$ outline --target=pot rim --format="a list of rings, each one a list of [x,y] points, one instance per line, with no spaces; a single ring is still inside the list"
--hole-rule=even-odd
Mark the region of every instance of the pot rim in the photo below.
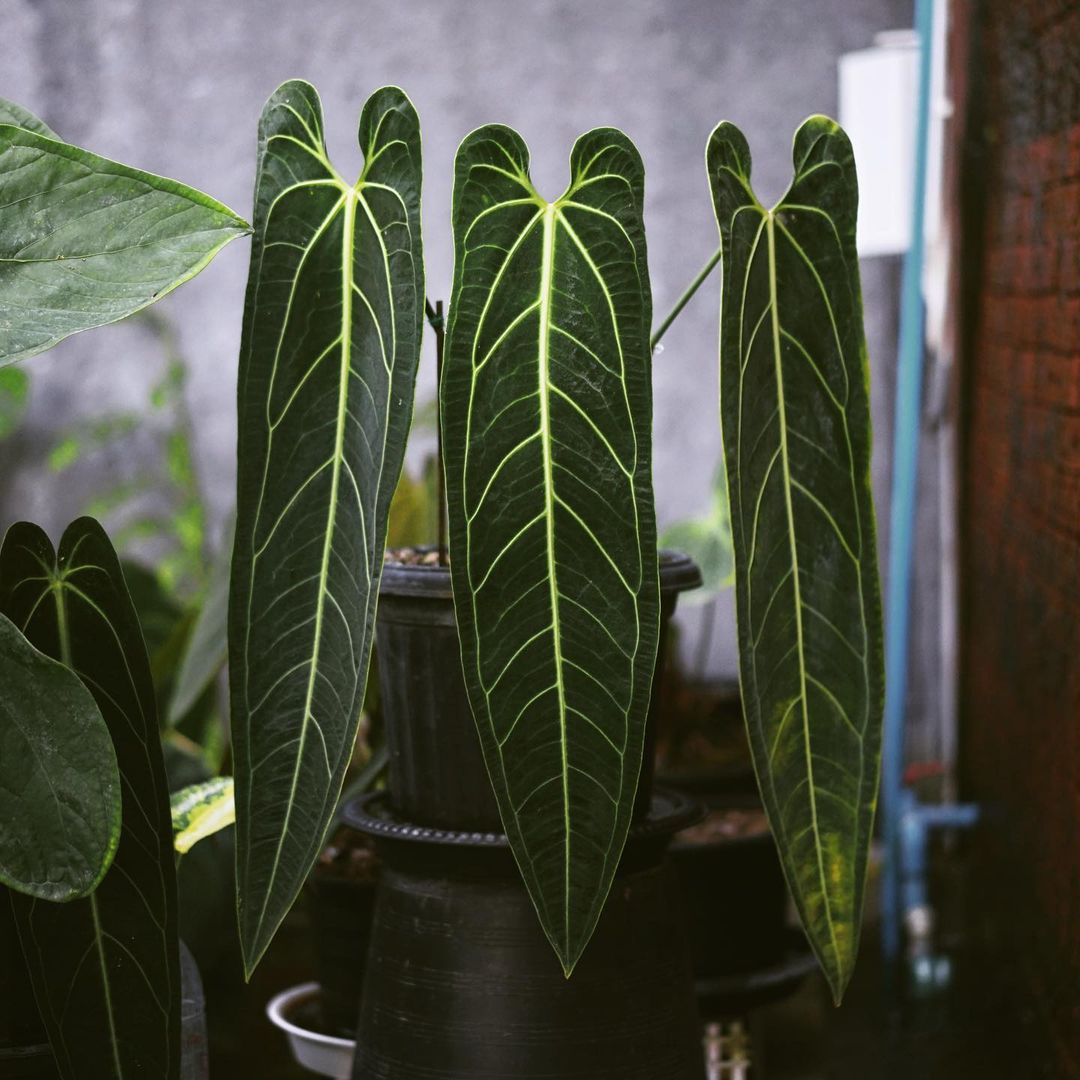
[[[271,1023],[291,1036],[314,1045],[339,1049],[355,1050],[355,1040],[325,1034],[301,1027],[291,1020],[287,1014],[297,1005],[321,994],[321,985],[313,981],[294,986],[274,996],[268,1003],[265,1012]]]
[[[449,565],[417,565],[386,560],[384,564],[379,594],[399,596],[421,596],[429,598],[453,598]],[[658,553],[660,588],[665,593],[679,593],[700,587],[703,582],[701,569],[688,554],[662,548]],[[428,553],[435,550],[435,545],[413,545],[406,550]]]
[[[505,834],[494,832],[456,831],[412,824],[398,818],[388,806],[388,792],[381,790],[367,793],[349,801],[343,808],[342,816],[345,823],[363,833],[400,841],[448,847],[461,846],[509,849],[509,841]],[[697,800],[678,791],[658,788],[653,791],[653,801],[648,815],[630,826],[626,842],[668,835],[694,824],[703,818],[703,808]]]
[[[3,1047],[0,1047],[0,1062],[16,1062],[23,1059],[31,1059],[37,1057],[52,1057],[51,1043],[34,1043]]]

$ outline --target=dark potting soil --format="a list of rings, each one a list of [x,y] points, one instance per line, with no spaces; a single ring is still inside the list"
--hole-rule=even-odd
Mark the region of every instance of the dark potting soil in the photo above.
[[[320,877],[351,881],[358,884],[374,885],[378,881],[380,861],[369,838],[363,836],[347,826],[343,825],[337,828],[319,856],[316,872]]]

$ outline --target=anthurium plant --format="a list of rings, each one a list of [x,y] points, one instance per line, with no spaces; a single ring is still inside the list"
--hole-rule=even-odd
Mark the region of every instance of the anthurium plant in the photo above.
[[[440,397],[451,572],[466,684],[502,821],[541,924],[569,976],[599,919],[628,833],[658,639],[658,568],[652,480],[652,345],[652,310],[643,215],[645,167],[626,134],[599,127],[574,144],[567,190],[550,202],[530,182],[528,148],[512,129],[488,125],[467,136],[457,152],[453,189],[454,275]],[[356,735],[368,670],[389,513],[409,430],[426,304],[420,214],[422,155],[418,115],[401,89],[381,88],[364,105],[357,134],[365,165],[352,182],[329,161],[318,94],[307,82],[289,81],[272,95],[259,122],[251,256],[240,357],[237,515],[227,614],[241,950],[250,973],[297,896],[331,824]],[[881,625],[871,494],[868,374],[854,236],[858,189],[849,142],[834,122],[813,116],[795,134],[793,184],[772,209],[754,196],[746,140],[730,123],[710,135],[705,163],[720,235],[720,411],[734,556],[743,706],[760,786],[793,897],[837,1001],[854,967],[877,785],[882,688]],[[132,779],[149,716],[137,639],[118,567],[101,529],[84,520],[66,533],[58,553],[30,525],[13,528],[0,559],[0,662],[4,669],[0,769],[40,735],[19,725],[28,701],[56,739],[22,790],[1,783],[0,879],[12,889],[22,939],[46,1007],[54,984],[108,992],[108,918],[126,919],[124,934],[166,943],[140,966],[160,1005],[175,988],[167,803],[154,760]],[[138,312],[196,273],[248,224],[204,194],[69,146],[17,105],[0,104],[0,366],[24,358],[72,333]],[[176,812],[185,838],[232,817],[231,789],[193,792]],[[149,1062],[171,1059],[175,1026],[168,1010],[141,1019]],[[203,686],[225,621],[219,604],[189,663]],[[110,891],[130,830],[147,829],[145,860]],[[98,947],[104,981],[69,969],[70,951]],[[79,830],[63,827],[71,809],[47,795],[54,776],[79,799]],[[99,1052],[104,1075],[124,1076],[124,1038]],[[8,792],[23,790],[26,828],[12,832]],[[54,1046],[76,1038],[54,1013]],[[74,762],[73,742],[93,749]]]

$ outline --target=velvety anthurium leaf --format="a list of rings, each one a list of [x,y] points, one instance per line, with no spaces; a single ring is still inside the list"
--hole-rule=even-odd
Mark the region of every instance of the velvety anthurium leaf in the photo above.
[[[119,766],[123,809],[119,843],[114,860],[97,889],[85,899],[55,904],[11,893],[20,939],[60,1073],[67,1080],[129,1080],[132,1076],[178,1079],[180,1039],[180,1001],[176,890],[169,801],[148,660],[136,616],[114,550],[98,522],[84,517],[67,527],[56,553],[44,532],[28,522],[11,526],[0,549],[0,610],[40,649],[72,669],[92,695],[109,729]]]
[[[643,168],[635,147],[620,131],[599,128],[579,138],[571,154],[569,187],[554,203],[540,197],[529,178],[527,149],[516,132],[491,125],[468,136],[457,153],[453,207],[455,275],[441,396],[454,595],[468,692],[506,831],[544,929],[568,974],[587,945],[605,902],[627,835],[640,765],[658,633],[658,568],[651,482],[650,295],[642,220]]]
[[[175,851],[183,854],[187,852],[197,843],[235,822],[234,782],[232,777],[218,777],[211,780],[181,789],[171,796],[171,809]]]
[[[250,974],[295,899],[322,845],[352,752],[365,690],[390,502],[400,473],[410,420],[421,338],[424,296],[420,225],[421,148],[417,114],[402,90],[390,87],[375,91],[362,110],[358,139],[366,162],[356,183],[345,182],[327,158],[319,98],[309,83],[288,82],[269,99],[260,121],[254,235],[240,361],[237,519],[229,606],[229,654],[237,825],[236,838],[239,927],[246,968]]]
[[[803,925],[838,1002],[855,964],[878,782],[884,680],[881,610],[869,465],[871,453],[868,368],[855,237],[858,186],[849,140],[835,122],[816,115],[802,124],[794,139],[794,180],[772,210],[761,206],[750,186],[750,156],[745,137],[729,123],[719,124],[708,142],[707,166],[723,249],[720,379],[721,415],[735,551],[742,696],[754,761],[774,837]]]
[[[92,696],[71,670],[35,649],[8,619],[0,615],[0,794],[0,882],[22,893],[52,901],[66,901],[93,891],[114,857],[120,831],[120,779],[109,731]]]
[[[13,103],[0,102],[0,366],[45,350],[73,333],[123,318],[157,300],[198,273],[227,242],[249,231],[246,223],[226,207],[202,193],[172,180],[122,165],[58,140],[40,121]]]

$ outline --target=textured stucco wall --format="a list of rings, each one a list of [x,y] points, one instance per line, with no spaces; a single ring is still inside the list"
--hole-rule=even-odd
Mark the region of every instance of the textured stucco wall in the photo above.
[[[349,172],[358,161],[354,129],[364,96],[384,82],[398,83],[412,96],[422,118],[425,158],[425,242],[430,296],[448,297],[452,260],[448,218],[453,154],[460,139],[478,124],[495,120],[518,127],[532,148],[535,178],[542,193],[555,195],[566,182],[568,152],[577,134],[601,123],[620,126],[637,142],[646,163],[649,257],[656,311],[663,315],[717,243],[702,163],[705,139],[716,121],[728,117],[745,129],[755,156],[755,182],[766,199],[780,195],[789,178],[791,133],[808,113],[836,109],[836,59],[841,52],[867,46],[877,31],[911,24],[911,0],[802,0],[797,4],[751,0],[468,0],[311,0],[306,5],[284,0],[5,0],[0,93],[32,108],[65,137],[106,155],[198,185],[242,213],[250,213],[255,129],[260,107],[277,83],[290,76],[308,77],[323,93],[331,152]],[[160,368],[159,345],[143,325],[127,324],[80,336],[31,363],[35,381],[30,416],[21,437],[0,449],[0,524],[25,515],[55,530],[81,509],[96,477],[79,470],[61,479],[44,474],[38,463],[59,428],[112,406],[138,407]],[[198,423],[197,458],[215,523],[220,525],[233,501],[235,368],[248,249],[244,241],[227,249],[203,275],[158,306],[175,327],[191,367],[190,404]],[[705,507],[719,448],[716,414],[716,281],[671,329],[655,367],[656,493],[661,524]],[[896,266],[879,259],[864,269],[866,308],[875,383],[878,442],[887,448],[888,387],[894,357]],[[714,639],[713,668],[734,671],[732,615],[724,604]],[[137,451],[94,467],[129,475],[139,468]],[[433,358],[428,350],[421,373],[419,401],[433,395]],[[875,473],[886,476],[886,454],[879,452]]]
[[[1057,1064],[1046,1076],[1080,1077],[1080,700],[1080,10],[1072,0],[1024,0],[1002,7],[969,3],[973,92],[970,154],[980,165],[966,192],[983,203],[965,238],[971,256],[982,255],[969,313],[964,536],[963,766],[968,795],[983,803],[992,826],[982,833],[1002,937],[1019,961],[1018,1020]]]

